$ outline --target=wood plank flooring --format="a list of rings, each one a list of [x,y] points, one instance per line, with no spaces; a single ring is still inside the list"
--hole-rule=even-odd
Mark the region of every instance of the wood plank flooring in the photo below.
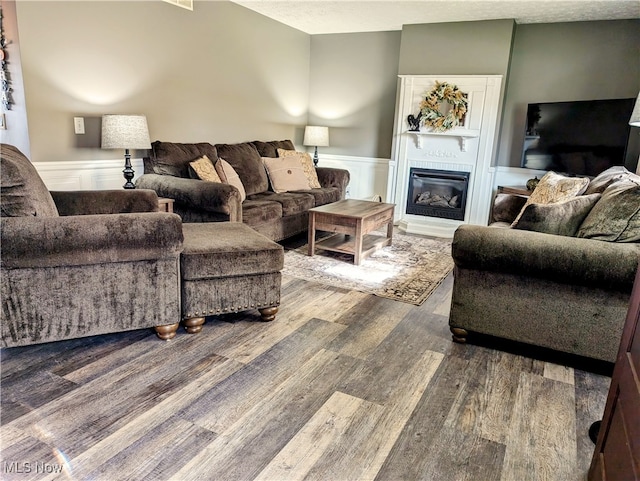
[[[421,307],[290,278],[283,279],[281,309],[273,323],[260,323],[257,311],[209,320],[199,335],[181,334],[165,343],[146,330],[19,348],[2,350],[0,480],[60,479],[87,480],[324,480],[569,481],[585,479],[594,446],[587,436],[588,425],[602,416],[610,377],[479,345],[452,344],[446,321],[453,279],[451,275]]]

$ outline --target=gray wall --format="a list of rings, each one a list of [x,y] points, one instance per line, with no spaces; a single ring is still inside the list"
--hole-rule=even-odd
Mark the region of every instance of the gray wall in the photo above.
[[[329,125],[331,146],[320,150],[332,154],[385,158],[390,157],[398,74],[501,74],[505,76],[503,113],[497,161],[502,166],[519,166],[525,108],[528,102],[596,98],[635,97],[640,89],[640,20],[523,25],[507,20],[405,26],[402,31],[310,36],[229,2],[196,1],[194,13],[159,1],[90,2],[26,1],[16,3],[32,161],[118,159],[121,153],[99,150],[99,117],[106,113],[146,113],[152,139],[189,142],[203,141],[220,142],[291,138],[300,146],[304,124]],[[85,116],[87,135],[73,135],[73,116]]]
[[[394,118],[401,31],[385,32],[321,35],[311,36],[311,60],[309,124],[330,126],[330,146],[321,148],[322,152],[353,156],[389,158],[391,154],[391,144]]]
[[[310,36],[229,2],[196,1],[193,12],[160,1],[122,2],[29,2],[18,2],[17,9],[31,146],[31,160],[50,161],[119,158],[123,153],[98,149],[100,116],[106,113],[134,113],[147,115],[152,140],[229,142],[291,138],[301,144],[309,100]],[[81,136],[73,134],[73,116],[86,116],[87,135]]]
[[[635,98],[640,90],[640,20],[612,21],[518,25],[513,50],[511,70],[506,95],[498,158],[498,165],[519,167],[526,119],[527,103],[618,98]]]
[[[453,74],[462,75],[507,75],[514,24],[513,20],[495,20],[488,21],[447,23],[415,25],[404,25],[402,32],[402,40],[399,61],[399,73],[409,75]]]

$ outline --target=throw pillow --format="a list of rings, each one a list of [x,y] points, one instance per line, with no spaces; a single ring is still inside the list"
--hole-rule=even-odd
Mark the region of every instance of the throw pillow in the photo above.
[[[317,173],[310,154],[306,152],[300,152],[293,150],[287,150],[278,148],[277,150],[279,158],[297,158],[302,165],[306,176],[309,182],[310,188],[321,188],[317,175]]]
[[[640,242],[640,184],[630,180],[622,180],[608,186],[603,193],[600,201],[595,205],[578,230],[577,237],[607,241],[620,242]]]
[[[589,179],[581,177],[567,177],[549,170],[540,180],[536,187],[527,200],[521,212],[511,225],[515,227],[521,215],[529,204],[547,204],[564,201],[583,193],[589,184]]]
[[[274,192],[279,193],[298,190],[307,190],[310,188],[308,179],[300,162],[297,157],[283,158],[274,158],[264,157],[263,161],[266,169]]]
[[[602,193],[610,185],[618,181],[635,177],[640,181],[640,178],[626,169],[624,166],[613,166],[597,175],[596,177],[592,179],[585,193],[585,194],[598,193]]]
[[[8,144],[2,144],[0,150],[0,172],[1,176],[0,195],[1,217],[23,217],[27,216],[46,217],[58,217],[58,211],[54,201],[49,191],[34,166],[18,148]]]
[[[190,166],[196,174],[199,179],[211,182],[223,183],[219,175],[210,159],[205,155],[194,161],[189,163]]]
[[[513,227],[516,229],[533,231],[564,236],[575,236],[581,224],[596,203],[600,198],[602,194],[592,194],[579,196],[560,202],[549,204],[530,204],[525,207],[519,219]]]
[[[235,170],[227,161],[222,158],[219,158],[217,164],[220,170],[220,177],[224,177],[223,182],[233,186],[237,188],[240,193],[241,202],[244,202],[246,198],[246,192],[242,182],[241,181],[239,176]]]

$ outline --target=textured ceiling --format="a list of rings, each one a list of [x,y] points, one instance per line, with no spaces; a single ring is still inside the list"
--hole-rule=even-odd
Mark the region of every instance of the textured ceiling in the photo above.
[[[463,0],[360,0],[353,1],[317,0],[231,0],[235,3],[309,34],[343,33],[400,30],[404,24],[416,24],[501,19],[514,19],[518,23],[543,23],[640,18],[640,0],[579,0],[567,1],[545,0],[493,0],[485,1]]]

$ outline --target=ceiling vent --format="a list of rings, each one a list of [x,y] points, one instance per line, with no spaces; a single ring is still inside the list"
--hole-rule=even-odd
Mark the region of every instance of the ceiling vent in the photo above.
[[[193,11],[193,0],[162,0],[164,1],[171,4]]]

